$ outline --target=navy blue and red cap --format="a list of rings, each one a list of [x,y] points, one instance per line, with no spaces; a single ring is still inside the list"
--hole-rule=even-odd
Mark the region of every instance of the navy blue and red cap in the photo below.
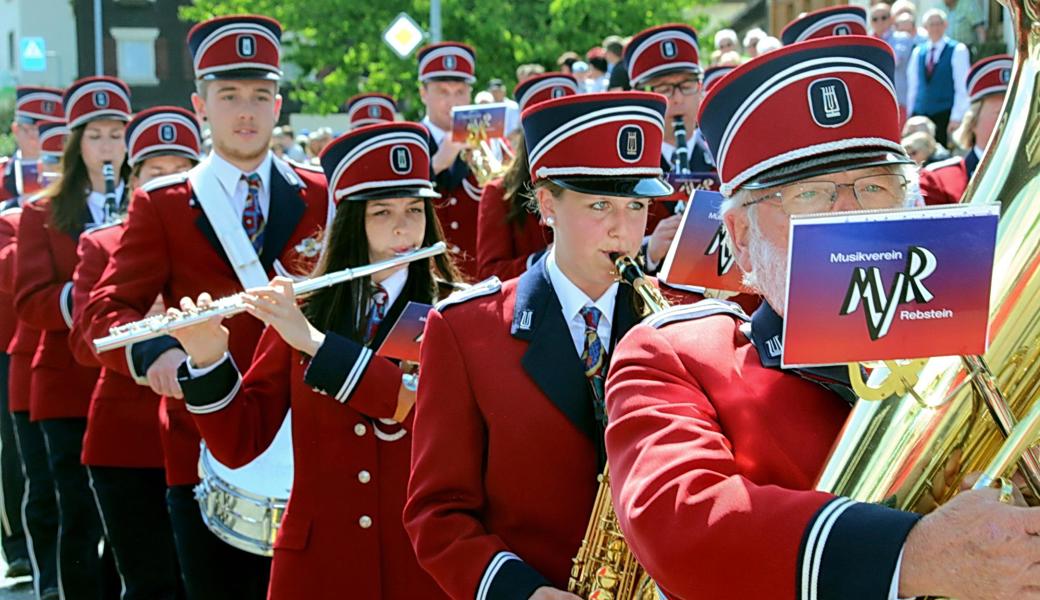
[[[401,121],[364,126],[344,134],[331,142],[320,155],[320,163],[327,177],[330,199],[335,205],[344,200],[366,200],[401,197],[440,198],[430,178],[430,144],[428,130],[418,123]]]
[[[880,39],[864,36],[842,36],[816,39],[787,46],[755,58],[731,71],[707,93],[701,104],[698,122],[716,162],[723,194],[728,196],[740,189],[760,189],[846,169],[911,162],[902,147],[898,102],[893,81],[894,57],[890,47]]]
[[[437,81],[460,81],[471,84],[475,82],[475,68],[476,54],[474,49],[470,46],[462,43],[449,41],[425,46],[419,52],[417,56],[419,64],[418,75],[420,82]]]
[[[705,93],[710,89],[724,76],[733,70],[736,67],[728,65],[718,65],[710,67],[704,71],[702,82],[702,88]]]
[[[274,19],[259,15],[232,15],[211,19],[197,24],[188,32],[187,41],[193,60],[193,66],[196,79],[201,80],[226,79],[259,79],[280,80],[282,73],[280,67],[280,50],[282,30],[280,23]]]
[[[129,121],[131,117],[130,88],[124,81],[108,76],[94,76],[79,79],[66,89],[62,102],[65,112],[65,119],[72,130],[93,120],[106,119]]]
[[[522,114],[522,124],[528,152],[532,182],[547,180],[567,189],[590,194],[629,197],[656,197],[672,194],[672,187],[662,179],[661,153],[666,105],[666,99],[659,94],[629,91],[576,95],[547,100],[529,107]]]
[[[560,72],[549,72],[532,77],[518,84],[514,90],[514,98],[521,111],[542,101],[576,94],[578,90],[576,79],[571,75]]]
[[[975,102],[987,96],[994,94],[1005,95],[1010,84],[1012,71],[1014,64],[1013,58],[1006,54],[1002,54],[989,57],[979,61],[973,65],[968,74],[966,86],[970,102]]]
[[[181,108],[172,106],[158,106],[143,111],[134,116],[126,128],[127,162],[132,167],[150,158],[158,156],[179,156],[198,162],[201,157],[201,129],[194,114]]]
[[[18,122],[30,124],[40,121],[64,121],[65,115],[62,102],[63,96],[63,90],[55,88],[34,86],[16,86],[15,118]]]
[[[70,131],[64,120],[57,121],[44,121],[39,124],[39,138],[41,149],[41,156],[45,161],[53,163],[59,161],[63,153],[65,144]]]
[[[394,99],[389,95],[377,93],[363,93],[351,97],[347,103],[347,109],[348,117],[351,128],[355,128],[373,124],[394,121],[397,109]]]
[[[698,40],[696,30],[688,25],[680,24],[668,24],[647,29],[634,36],[624,49],[623,59],[632,87],[645,86],[653,78],[664,75],[683,72],[700,73]]]
[[[789,23],[781,32],[781,41],[784,46],[799,42],[823,37],[851,35],[867,35],[867,12],[865,8],[859,6],[844,5],[828,7],[804,14]]]

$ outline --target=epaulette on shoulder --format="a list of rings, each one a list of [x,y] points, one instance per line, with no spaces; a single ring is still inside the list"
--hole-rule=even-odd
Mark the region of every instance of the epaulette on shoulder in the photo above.
[[[15,203],[12,205],[7,207],[0,210],[0,216],[6,216],[11,215],[18,214],[22,211],[22,207]]]
[[[674,306],[646,318],[642,323],[658,329],[673,323],[698,319],[719,314],[728,314],[744,321],[751,320],[738,304],[729,301],[717,299],[706,299],[692,304]]]
[[[493,276],[487,279],[461,290],[454,292],[444,299],[435,304],[435,309],[442,312],[447,307],[463,303],[476,298],[491,295],[500,291],[502,286],[501,280],[497,276]]]
[[[935,171],[944,168],[955,166],[961,162],[961,157],[954,156],[949,158],[926,165],[923,169],[930,171]]]
[[[187,171],[154,178],[138,188],[147,192],[151,192],[160,189],[174,185],[180,184],[188,180],[189,175]]]
[[[321,174],[324,174],[324,170],[320,166],[307,163],[303,163],[295,161],[288,159],[284,159],[291,167]]]
[[[122,224],[123,222],[122,219],[108,223],[100,224],[91,226],[86,228],[83,233],[86,234],[90,234],[117,226]]]

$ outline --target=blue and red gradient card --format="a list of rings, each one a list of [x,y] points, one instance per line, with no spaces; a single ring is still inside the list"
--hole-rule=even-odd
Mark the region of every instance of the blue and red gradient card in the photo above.
[[[987,347],[990,294],[999,206],[970,204],[907,210],[863,212],[791,217],[788,244],[788,283],[783,339],[783,367],[808,366],[984,353]]]
[[[505,137],[506,103],[490,103],[486,104],[459,106],[452,108],[452,124],[451,139],[456,142],[466,142],[472,139],[478,140],[487,140]]]
[[[420,359],[420,348],[423,332],[431,305],[417,302],[409,302],[405,307],[377,351],[377,355],[393,359],[408,361],[418,363]]]
[[[726,240],[727,234],[721,218],[721,208],[724,198],[717,192],[698,189],[692,192],[686,205],[680,225],[661,267],[659,278],[669,284],[696,288],[714,292],[743,292],[742,275]]]

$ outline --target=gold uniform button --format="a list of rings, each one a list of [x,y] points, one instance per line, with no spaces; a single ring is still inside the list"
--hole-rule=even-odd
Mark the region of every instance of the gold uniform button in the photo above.
[[[371,480],[371,474],[367,470],[363,470],[358,473],[358,479],[360,483],[365,484],[369,483]]]
[[[356,436],[360,437],[364,436],[367,432],[367,428],[363,423],[357,423],[354,428],[354,432]]]
[[[359,520],[359,526],[363,529],[369,529],[372,525],[372,518],[364,514]]]

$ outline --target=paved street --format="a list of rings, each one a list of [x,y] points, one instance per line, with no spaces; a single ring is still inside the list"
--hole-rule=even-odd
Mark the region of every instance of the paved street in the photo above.
[[[0,600],[32,600],[33,596],[33,590],[30,576],[16,579],[11,579],[0,577]],[[6,572],[7,567],[7,563],[0,559],[0,573]]]

